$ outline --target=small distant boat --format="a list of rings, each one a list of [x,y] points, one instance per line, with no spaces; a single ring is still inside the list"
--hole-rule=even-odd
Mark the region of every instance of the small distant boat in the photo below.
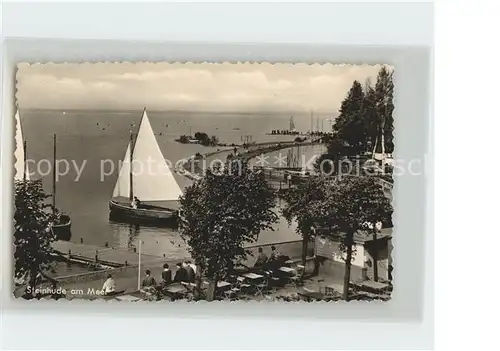
[[[178,200],[182,192],[164,158],[156,139],[146,112],[146,108],[144,108],[138,132],[135,141],[132,133],[112,196],[109,202],[110,219],[129,222],[151,222],[166,224],[172,224],[177,218]],[[140,201],[140,206],[133,206],[133,201],[136,196]],[[168,208],[157,204],[158,202],[171,204]],[[144,167],[148,164],[152,166]],[[127,197],[129,201],[124,201]]]
[[[234,128],[231,130],[236,131],[240,130],[240,128]]]

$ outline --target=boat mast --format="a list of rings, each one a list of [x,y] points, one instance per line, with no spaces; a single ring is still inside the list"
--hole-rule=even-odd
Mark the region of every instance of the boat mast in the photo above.
[[[313,131],[313,117],[312,110],[310,110],[310,133],[314,132]]]
[[[53,137],[53,185],[52,205],[52,211],[54,215],[56,211],[56,134],[54,134]]]
[[[129,185],[130,183],[129,190],[129,200],[132,202],[134,198],[133,187],[133,170],[132,168],[133,164],[133,160],[134,144],[133,133],[131,128],[130,135],[130,161],[129,159],[130,164]],[[139,123],[139,129],[141,128],[144,116],[146,112],[146,107],[144,107],[140,122]]]
[[[129,159],[130,164],[129,171],[130,169],[129,178],[129,185],[130,183],[129,190],[129,199],[132,203],[133,199],[133,172],[132,168],[133,160],[133,134],[131,129],[130,136],[130,161]]]
[[[23,157],[24,161],[23,166],[23,182],[25,182],[27,177],[26,178],[27,158],[27,143],[26,141],[22,142],[24,143]]]

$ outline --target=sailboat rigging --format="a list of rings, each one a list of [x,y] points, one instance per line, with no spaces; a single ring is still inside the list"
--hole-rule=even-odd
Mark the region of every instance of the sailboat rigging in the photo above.
[[[296,130],[295,125],[293,120],[293,116],[291,116],[290,119],[290,126],[289,128],[290,132],[296,132]]]
[[[57,138],[55,133],[53,136],[53,160],[52,183],[53,186],[52,191],[52,212],[56,217],[56,221],[53,223],[52,228],[55,235],[59,240],[64,240],[69,241],[71,237],[71,219],[69,215],[64,213],[58,213],[56,206],[56,184],[57,180],[56,176],[56,166],[55,168],[57,157]]]
[[[27,143],[23,137],[21,122],[20,123],[19,109],[15,114],[16,124],[16,131],[15,138],[16,142],[15,159],[16,157],[15,166],[15,170],[16,172],[14,177],[16,181],[26,181],[30,180],[30,173],[28,168],[27,155]],[[52,229],[57,239],[64,240],[70,240],[71,234],[71,217],[65,213],[57,214],[56,205],[56,176],[55,167],[53,167],[53,192],[51,209],[53,214],[57,216],[56,220],[52,225]],[[54,133],[53,142],[54,142],[53,149],[53,162],[54,166],[56,162],[56,136]]]
[[[169,221],[176,218],[177,214],[178,200],[182,192],[163,156],[153,131],[145,107],[144,109],[136,139],[131,132],[130,138],[114,189],[112,198],[109,202],[110,216],[114,219],[153,221]],[[159,206],[152,203],[167,202],[168,206]],[[136,198],[140,200],[140,205],[136,206]],[[128,198],[128,202],[122,201]]]

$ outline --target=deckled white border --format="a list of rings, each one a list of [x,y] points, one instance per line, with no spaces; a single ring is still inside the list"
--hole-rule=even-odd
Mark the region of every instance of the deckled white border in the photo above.
[[[432,241],[430,216],[424,223],[424,213],[431,214],[432,205],[425,196],[431,189],[424,187],[424,179],[400,177],[396,185],[395,276],[396,288],[392,300],[386,304],[263,304],[255,303],[220,306],[216,304],[171,305],[167,306],[90,303],[41,303],[21,304],[11,301],[9,291],[2,290],[4,314],[4,342],[11,346],[40,348],[50,330],[57,330],[57,338],[49,338],[47,348],[70,347],[72,338],[77,338],[79,348],[114,347],[135,348],[165,347],[168,339],[168,348],[236,348],[247,347],[314,348],[323,347],[347,349],[380,347],[386,349],[410,345],[414,348],[428,347],[432,341],[432,310],[423,309],[423,296],[432,299],[432,245],[427,245],[424,252],[424,233],[428,244]],[[13,40],[6,43],[3,54],[2,166],[2,264],[10,258],[11,237],[5,236],[3,228],[11,226],[11,179],[12,139],[3,137],[8,129],[12,131],[14,67],[16,62],[113,61],[235,61],[366,63],[389,63],[396,67],[396,103],[395,118],[397,145],[396,156],[405,158],[423,156],[423,150],[429,150],[430,107],[429,94],[430,67],[429,52],[424,48],[379,48],[299,45],[225,45],[156,43],[48,41]],[[61,14],[60,8],[53,8],[46,13],[24,4],[14,16],[13,7],[4,7],[4,16],[23,22],[31,21],[31,35],[42,36],[44,26],[37,26],[42,18],[45,24],[66,22],[55,36],[82,37],[71,26],[71,18]],[[304,28],[323,29],[319,42],[327,42],[325,34],[331,24],[334,32],[344,38],[336,43],[360,43],[359,38],[347,40],[350,28],[335,26],[335,20],[341,17],[355,21],[358,29],[367,24],[360,21],[359,9],[352,8],[349,16],[344,3],[344,13],[327,8],[320,11],[330,13],[328,26],[324,21],[324,27],[302,21]],[[88,29],[98,22],[99,31],[103,29],[101,20],[108,16],[108,26],[113,26],[111,37],[118,38],[116,28],[123,29],[121,38],[138,38],[123,27],[129,23],[122,21],[120,27],[109,19],[117,20],[119,16],[110,14],[109,7],[99,4],[99,9],[76,10]],[[276,16],[291,8],[274,12],[274,21],[254,21],[254,25],[272,32],[272,22],[281,34],[274,37],[276,41],[293,41],[297,30],[289,30],[293,37],[283,40],[283,36],[293,23],[282,24]],[[176,34],[177,40],[214,38],[215,32],[207,28],[198,28],[197,36]],[[211,19],[212,26],[216,26],[217,6],[228,6],[212,4],[208,7],[193,5]],[[26,36],[26,25],[17,32],[12,31],[13,21],[4,22],[4,35]],[[155,39],[150,19],[134,19],[150,29],[148,39]],[[391,21],[386,38],[393,39],[395,32],[404,33],[404,23],[395,31]],[[400,4],[393,7],[391,18],[405,18]],[[369,9],[371,17],[377,18],[377,11],[388,11],[389,4]],[[221,38],[228,40],[238,29],[250,24],[247,19],[240,28],[235,20],[230,34]],[[406,45],[428,43],[428,38],[418,42],[407,36]],[[95,314],[104,312],[116,318],[96,319]],[[149,319],[143,317],[166,315],[169,320]],[[227,336],[212,338],[211,333],[224,331]],[[10,275],[9,266],[2,265],[2,273]],[[81,338],[81,331],[87,331],[93,338]],[[381,40],[378,26],[372,39]],[[30,330],[30,338],[15,333]],[[170,13],[164,20],[183,17]],[[266,16],[270,17],[274,10],[267,8]],[[246,31],[242,41],[251,41]],[[363,28],[364,38],[371,28]],[[302,36],[304,42],[315,38]],[[247,6],[244,16],[251,15]],[[136,5],[135,13],[144,7]],[[192,18],[184,17],[192,25]],[[359,323],[360,319],[373,323]],[[123,15],[123,7],[117,12]]]

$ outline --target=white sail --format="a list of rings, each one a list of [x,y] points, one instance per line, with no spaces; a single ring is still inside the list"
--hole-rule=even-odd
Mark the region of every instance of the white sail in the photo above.
[[[133,149],[132,157],[132,164],[133,196],[137,196],[142,201],[169,201],[178,199],[182,192],[165,160],[157,142],[149,120],[145,109],[144,110],[140,127]],[[130,144],[129,146],[122,165],[113,196],[129,196],[130,170]]]
[[[130,194],[130,150],[131,146],[129,142],[124,159],[121,165],[120,171],[113,193],[113,197],[124,197],[128,198]]]
[[[29,173],[26,166],[24,156],[25,158],[24,151],[24,140],[22,132],[21,122],[20,121],[19,110],[17,110],[15,116],[16,123],[15,138],[16,143],[15,147],[16,147],[14,154],[15,158],[15,180],[23,180],[25,175],[27,180],[29,180]],[[24,175],[25,171],[27,173]]]

